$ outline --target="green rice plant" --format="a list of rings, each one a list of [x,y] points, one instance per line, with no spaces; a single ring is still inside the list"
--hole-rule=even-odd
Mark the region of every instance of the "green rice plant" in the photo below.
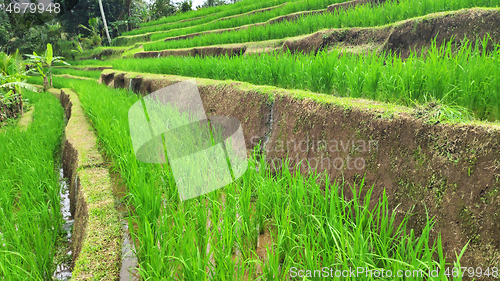
[[[371,4],[365,5],[358,5],[354,9],[344,10],[340,9],[335,11],[335,13],[328,13],[310,16],[305,16],[295,21],[263,26],[253,27],[247,29],[217,34],[207,34],[184,40],[173,40],[164,42],[160,41],[143,45],[145,51],[155,51],[167,49],[172,49],[235,43],[254,42],[291,37],[308,34],[327,28],[367,27],[374,26],[378,26],[395,22],[432,13],[457,10],[465,8],[482,7],[498,7],[498,2],[493,0],[424,0],[420,1],[410,0],[402,0],[398,1],[390,0],[380,5]]]
[[[408,58],[404,59],[395,54],[370,52],[361,54],[342,54],[341,50],[322,51],[317,54],[299,54],[281,53],[263,54],[259,56],[217,57],[196,58],[188,57],[176,57],[114,60],[110,62],[114,69],[129,71],[187,76],[223,80],[228,79],[247,82],[258,85],[270,85],[288,89],[300,89],[343,97],[362,98],[410,106],[429,103],[432,99],[448,107],[440,107],[440,112],[435,112],[439,121],[467,121],[471,115],[478,119],[491,121],[500,120],[500,77],[498,73],[498,63],[500,56],[500,48],[496,44],[491,52],[482,51],[488,43],[487,37],[472,44],[466,39],[458,46],[450,41],[438,48],[435,41],[424,55],[418,55],[413,50]]]
[[[163,24],[166,24],[179,22],[188,19],[201,18],[197,20],[205,20],[210,19],[207,22],[212,20],[218,18],[239,14],[258,9],[265,8],[280,4],[286,2],[282,0],[269,1],[259,0],[255,1],[245,0],[244,1],[240,1],[231,5],[225,5],[214,7],[205,8],[199,11],[195,11],[184,13],[178,15],[166,17],[160,19],[155,21],[144,23],[139,26],[143,27],[152,26]],[[196,20],[188,21],[183,23],[189,24],[195,22]],[[133,33],[127,31],[126,35],[132,35]],[[292,0],[297,1],[299,0]]]
[[[230,28],[241,26],[249,24],[253,24],[266,21],[276,17],[302,11],[309,11],[313,10],[326,9],[329,5],[341,2],[343,0],[312,0],[310,1],[303,1],[288,3],[282,7],[266,12],[240,16],[225,20],[215,20],[211,22],[177,29],[169,29],[168,31],[164,31],[161,26],[156,26],[142,29],[136,31],[136,34],[142,34],[148,32],[155,32],[151,37],[151,41],[156,41],[161,39],[205,31]]]
[[[180,201],[174,179],[169,165],[143,163],[136,160],[131,143],[128,122],[128,109],[141,98],[129,91],[109,88],[91,81],[85,81],[54,77],[55,87],[70,87],[76,90],[84,108],[98,134],[102,147],[126,182],[129,190],[128,203],[134,206],[134,212],[130,213],[129,222],[136,247],[141,279],[198,280],[207,280],[215,277],[219,280],[241,280],[258,278],[257,265],[262,266],[262,277],[271,280],[286,280],[298,268],[318,268],[327,267],[343,270],[352,267],[363,267],[369,270],[388,268],[392,270],[422,270],[425,277],[430,268],[447,265],[442,249],[441,240],[430,241],[430,230],[433,224],[432,218],[426,217],[423,229],[418,233],[406,228],[409,212],[400,223],[396,223],[395,210],[389,211],[387,198],[384,193],[375,206],[370,208],[372,189],[365,190],[363,182],[355,187],[330,182],[326,175],[319,175],[311,171],[305,176],[296,169],[291,170],[286,160],[273,171],[263,157],[258,160],[256,153],[249,161],[248,170],[241,178],[225,187],[208,194],[185,201]],[[267,258],[264,262],[257,257],[254,241],[258,241],[263,229],[271,232],[272,244],[267,245]],[[423,278],[394,277],[383,280],[419,280]],[[429,278],[435,280],[448,280],[446,276]],[[32,78],[32,82],[42,83],[39,78]],[[360,280],[371,280],[368,276]]]
[[[55,270],[54,257],[56,253],[58,241],[63,238],[66,234],[62,228],[63,220],[60,210],[59,184],[55,156],[60,147],[63,127],[63,112],[58,100],[48,93],[36,93],[25,90],[24,94],[36,108],[31,125],[24,132],[15,126],[5,127],[0,134],[0,270],[0,278],[7,280],[51,280]]]

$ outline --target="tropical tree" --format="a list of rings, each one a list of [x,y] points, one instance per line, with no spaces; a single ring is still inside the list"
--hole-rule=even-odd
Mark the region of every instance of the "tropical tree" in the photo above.
[[[90,32],[90,33],[89,37],[80,39],[83,43],[87,44],[90,47],[97,47],[101,46],[102,39],[99,32],[99,27],[100,19],[97,17],[93,18],[90,18],[88,22],[89,23],[89,27],[87,27],[83,25],[79,25],[79,28],[80,27]]]
[[[193,10],[192,9],[192,1],[184,0],[184,1],[180,3],[178,11],[179,10],[181,12],[185,12]]]
[[[152,5],[151,8],[153,19],[154,20],[174,14],[176,10],[175,6],[169,1],[171,0],[155,0]]]
[[[202,6],[205,7],[213,7],[223,5],[224,5],[227,3],[223,0],[206,0],[203,4]]]
[[[32,65],[36,70],[43,78],[44,85],[44,91],[48,91],[49,81],[52,87],[52,77],[51,68],[54,63],[62,63],[66,65],[70,65],[64,61],[64,57],[54,57],[53,54],[52,45],[49,43],[45,52],[43,56],[38,56],[35,51],[32,55],[25,54],[29,57],[28,64]]]

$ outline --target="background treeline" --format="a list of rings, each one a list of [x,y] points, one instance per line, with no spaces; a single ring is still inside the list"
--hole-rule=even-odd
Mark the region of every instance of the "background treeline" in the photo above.
[[[42,13],[18,13],[8,12],[5,8],[0,11],[0,50],[9,54],[14,52],[18,49],[21,54],[36,52],[40,53],[44,51],[47,43],[53,44],[54,52],[66,57],[71,57],[73,53],[108,44],[106,37],[102,17],[99,6],[99,0],[63,0],[71,8],[58,14],[46,12]],[[111,39],[123,33],[138,27],[143,24],[157,20],[161,18],[188,12],[196,8],[201,9],[221,5],[233,3],[238,0],[206,0],[202,6],[193,7],[192,1],[185,0],[181,1],[159,0],[101,0]],[[11,0],[0,0],[0,5],[2,4],[6,7],[11,4]],[[29,0],[35,3],[39,4],[34,0]]]

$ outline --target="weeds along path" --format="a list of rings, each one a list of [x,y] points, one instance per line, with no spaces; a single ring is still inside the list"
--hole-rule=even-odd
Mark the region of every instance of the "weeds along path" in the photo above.
[[[0,133],[0,278],[10,281],[12,277],[21,280],[51,280],[57,265],[58,247],[62,244],[66,233],[62,228],[63,220],[61,213],[59,193],[60,189],[56,167],[60,164],[55,157],[60,148],[64,122],[63,117],[63,111],[57,100],[48,93],[33,93],[25,90],[23,96],[29,99],[31,105],[35,108],[32,123],[22,129],[15,126],[4,127]]]
[[[405,233],[408,217],[403,215],[396,221],[395,214],[388,210],[388,197],[379,193],[381,202],[369,208],[371,189],[358,182],[350,191],[350,199],[345,199],[337,184],[331,184],[325,175],[290,173],[285,163],[281,172],[271,173],[271,167],[263,160],[250,159],[249,169],[240,179],[224,188],[194,199],[180,201],[169,165],[143,163],[136,160],[131,143],[128,120],[128,109],[141,98],[132,92],[120,89],[111,89],[96,82],[55,77],[54,85],[61,88],[70,87],[76,91],[98,135],[101,145],[126,183],[129,191],[128,203],[133,205],[135,211],[129,218],[130,229],[135,239],[141,279],[203,280],[212,276],[234,280],[254,280],[259,277],[270,279],[286,279],[298,268],[330,267],[334,270],[346,270],[357,267],[390,269],[394,272],[408,268],[421,270],[426,275],[427,269],[445,263],[439,240],[434,244],[430,243],[431,220],[427,218],[419,235]],[[273,242],[263,256],[261,247],[257,252],[258,236],[266,232]],[[359,281],[372,279],[360,274]],[[241,253],[233,259],[234,252]],[[361,194],[366,201],[360,199]]]

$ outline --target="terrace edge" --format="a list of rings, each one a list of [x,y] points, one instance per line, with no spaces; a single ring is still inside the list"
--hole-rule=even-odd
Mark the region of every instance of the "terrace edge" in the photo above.
[[[63,151],[63,168],[65,177],[69,180],[70,196],[70,209],[74,222],[72,239],[73,275],[71,280],[116,280],[119,273],[121,261],[121,226],[118,213],[114,207],[111,182],[108,170],[104,166],[104,160],[97,150],[97,139],[85,117],[83,109],[75,92],[70,89],[62,89],[60,93],[60,101],[68,121],[65,131],[65,139]]]

